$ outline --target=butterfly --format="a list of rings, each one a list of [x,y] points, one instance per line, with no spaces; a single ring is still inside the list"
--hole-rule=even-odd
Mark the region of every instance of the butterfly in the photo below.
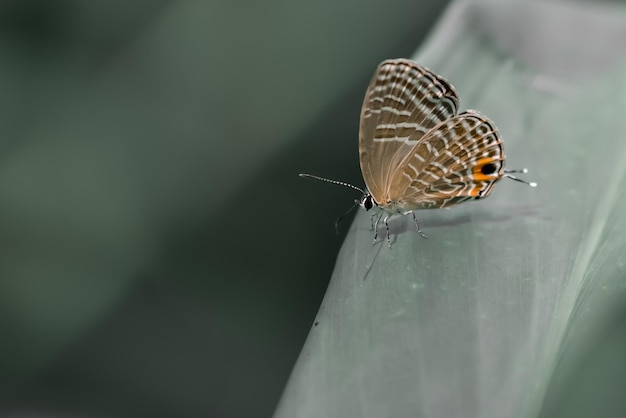
[[[413,61],[406,59],[390,59],[382,62],[378,67],[367,89],[361,111],[359,137],[359,151],[360,165],[367,190],[362,189],[347,183],[307,174],[301,176],[350,187],[361,192],[362,196],[348,212],[358,205],[367,210],[379,208],[380,212],[373,227],[375,231],[374,243],[377,239],[378,224],[382,218],[386,228],[387,242],[391,247],[388,221],[391,216],[412,214],[419,235],[428,238],[420,229],[414,211],[421,209],[444,208],[470,200],[482,199],[490,195],[496,183],[505,177],[536,187],[536,183],[520,179],[510,174],[527,170],[504,170],[505,156],[500,135],[492,120],[473,110],[458,113],[459,98],[454,88],[447,80]]]

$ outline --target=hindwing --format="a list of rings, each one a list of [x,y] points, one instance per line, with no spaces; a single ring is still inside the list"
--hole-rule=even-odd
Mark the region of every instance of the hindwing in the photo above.
[[[408,211],[423,208],[437,208],[449,206],[466,200],[484,198],[490,194],[495,183],[503,177],[505,156],[503,151],[501,138],[494,124],[485,116],[470,110],[442,122],[426,133],[405,156],[404,160],[398,165],[392,175],[389,196],[390,202],[397,202],[398,206]]]

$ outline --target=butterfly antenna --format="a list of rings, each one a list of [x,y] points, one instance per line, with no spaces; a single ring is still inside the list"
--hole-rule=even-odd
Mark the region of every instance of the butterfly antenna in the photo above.
[[[337,236],[339,233],[339,223],[361,203],[359,201],[355,199],[355,203],[351,206],[349,210],[339,217],[337,219],[335,222],[335,229]]]
[[[348,183],[334,180],[328,179],[313,175],[310,174],[300,173],[299,176],[305,178],[310,178],[329,183],[343,186],[351,188],[356,190],[364,194],[366,194],[364,190],[353,185]]]
[[[535,182],[528,182],[512,175],[509,173],[528,173],[528,169],[524,168],[523,169],[513,170],[505,170],[504,173],[504,177],[506,177],[519,182],[526,184],[531,187],[537,187],[537,183]]]

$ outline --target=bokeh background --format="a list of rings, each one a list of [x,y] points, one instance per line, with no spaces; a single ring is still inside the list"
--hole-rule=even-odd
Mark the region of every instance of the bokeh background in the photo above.
[[[333,222],[355,199],[353,192],[297,178],[301,171],[361,184],[356,144],[361,98],[374,69],[381,59],[412,55],[448,3],[441,0],[323,0],[315,2],[270,1],[70,0],[3,0],[0,4],[0,409],[2,416],[142,417],[264,417],[272,414],[322,299],[342,237],[334,235]]]

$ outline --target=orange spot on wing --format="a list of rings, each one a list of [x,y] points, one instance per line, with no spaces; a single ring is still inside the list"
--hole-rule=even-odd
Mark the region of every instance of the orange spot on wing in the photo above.
[[[489,157],[485,157],[478,160],[472,170],[473,175],[474,177],[474,181],[480,182],[483,181],[491,181],[498,177],[497,171],[491,174],[483,174],[482,170],[484,166],[489,164],[494,163],[499,160]],[[479,194],[475,188],[472,192],[472,196],[476,196]],[[476,194],[473,193],[476,192]]]

